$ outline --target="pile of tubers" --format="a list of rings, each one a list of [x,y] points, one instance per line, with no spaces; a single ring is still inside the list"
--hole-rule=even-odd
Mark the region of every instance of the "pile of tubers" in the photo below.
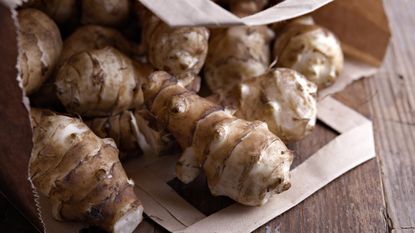
[[[132,233],[142,220],[143,206],[134,191],[134,183],[125,172],[122,164],[132,157],[169,155],[178,152],[183,153],[176,165],[176,175],[184,183],[192,182],[203,170],[212,194],[227,196],[244,205],[257,206],[266,203],[272,195],[287,190],[291,187],[289,172],[294,153],[283,144],[300,140],[312,131],[316,123],[317,105],[316,97],[318,89],[328,87],[336,81],[343,68],[343,56],[339,41],[330,31],[314,23],[310,17],[296,19],[276,25],[244,26],[210,29],[203,27],[171,28],[137,1],[119,0],[85,0],[41,1],[31,0],[18,9],[19,30],[18,35],[19,50],[18,63],[22,87],[33,103],[31,112],[34,144],[29,166],[30,179],[38,192],[51,200],[53,218],[60,221],[78,221],[99,227],[108,232],[121,233]],[[237,16],[247,16],[262,10],[270,3],[266,0],[221,1]],[[205,97],[197,95],[202,83],[206,83],[203,89],[209,88],[212,95]],[[39,96],[46,100],[38,102]]]

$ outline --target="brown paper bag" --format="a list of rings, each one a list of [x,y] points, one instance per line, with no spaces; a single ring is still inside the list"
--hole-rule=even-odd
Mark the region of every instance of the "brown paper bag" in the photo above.
[[[301,183],[306,175],[317,168],[322,171],[305,190],[294,187],[286,195],[278,195],[266,206],[252,209],[235,204],[212,215],[207,218],[176,194],[163,199],[159,193],[165,191],[172,193],[164,181],[172,177],[171,166],[174,162],[174,158],[170,158],[171,161],[144,161],[137,160],[127,163],[126,170],[136,181],[136,192],[142,200],[147,213],[156,221],[171,231],[190,232],[194,229],[209,231],[213,229],[237,232],[252,230],[297,204],[318,189],[345,172],[374,156],[373,135],[370,121],[329,97],[319,102],[319,119],[342,134],[293,171],[293,183]],[[0,74],[3,80],[0,90],[0,186],[9,199],[14,203],[41,229],[44,223],[48,232],[72,232],[82,226],[77,224],[57,222],[51,218],[47,201],[41,197],[40,201],[41,211],[41,220],[36,207],[32,188],[28,179],[27,169],[32,145],[31,132],[27,101],[16,79],[18,72],[16,68],[17,55],[16,30],[12,10],[19,1],[7,0],[0,0],[0,50],[3,60],[0,64]],[[355,79],[373,74],[382,62],[390,36],[387,20],[381,0],[337,0],[313,12],[316,21],[332,30],[339,36],[347,57],[345,71],[334,87],[324,90],[322,97],[340,90]],[[329,2],[329,0],[288,0],[272,8],[253,16],[247,17],[242,20],[207,0],[141,0],[146,6],[165,6],[174,14],[164,12],[158,7],[152,8],[163,20],[179,19],[177,25],[204,25],[217,26],[242,24],[255,25],[283,20],[311,12]],[[362,146],[356,147],[356,151],[343,159],[327,158],[328,153],[337,153],[345,146],[354,145],[356,137],[361,141],[363,135],[366,141]],[[142,179],[148,171],[156,168],[161,172],[157,178],[160,182],[155,186]],[[232,221],[231,228],[224,228],[223,218]],[[318,161],[333,159],[327,167]],[[219,16],[227,17],[227,21],[218,21]],[[175,3],[180,11],[171,10]],[[206,23],[205,19],[215,19],[215,22]],[[148,167],[137,173],[137,167]],[[342,116],[348,116],[347,121],[342,120]],[[187,14],[186,12],[197,12],[197,14]],[[180,203],[174,206],[170,203]],[[341,116],[334,114],[341,112]]]

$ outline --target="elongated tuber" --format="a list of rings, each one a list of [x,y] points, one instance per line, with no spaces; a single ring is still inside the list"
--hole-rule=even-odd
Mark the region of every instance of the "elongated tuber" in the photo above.
[[[172,28],[150,13],[145,9],[140,9],[140,14],[143,26],[143,43],[144,43],[148,53],[148,59],[157,69],[166,71],[175,75],[179,75],[189,71],[197,75],[204,64],[208,49],[209,30],[204,27],[184,27]]]
[[[117,49],[126,55],[133,58],[139,57],[141,53],[139,46],[126,39],[121,33],[114,29],[100,26],[96,25],[86,25],[79,28],[74,32],[64,41],[62,53],[60,60],[60,64],[62,64],[74,55],[83,52],[90,50],[97,49],[101,49],[105,47],[111,46]]]
[[[279,68],[277,69],[272,69],[262,75],[241,83],[229,92],[222,99],[222,103],[233,108],[237,117],[248,120],[260,120],[266,122],[270,130],[284,141],[289,142],[300,140],[310,132],[314,127],[316,122],[317,106],[317,102],[315,98],[317,91],[317,86],[313,83],[309,81],[301,74],[293,70],[285,68]]]
[[[289,176],[289,169],[292,162],[293,156],[281,140],[268,130],[266,123],[258,121],[253,122],[239,119],[224,111],[221,106],[215,104],[185,89],[175,78],[164,72],[155,72],[150,77],[149,83],[144,86],[144,93],[150,109],[160,123],[166,127],[176,138],[178,142],[185,151],[176,166],[176,174],[180,180],[186,183],[196,178],[201,168],[205,171],[211,192],[215,195],[225,195],[245,205],[262,205],[275,193],[280,193],[290,187]]]
[[[18,59],[18,66],[23,87],[27,94],[33,94],[51,74],[58,61],[62,48],[62,42],[59,30],[55,23],[45,14],[39,10],[27,8],[29,9],[23,9],[18,12],[18,20],[19,24],[18,39],[19,52]]]
[[[144,64],[135,63],[130,59],[117,50],[111,47],[107,47],[102,49],[83,52],[73,56],[65,63],[59,69],[56,82],[57,94],[62,103],[70,113],[75,113],[84,116],[108,116],[116,114],[126,110],[138,108],[142,105],[144,100],[141,86],[144,80],[152,70]]]
[[[64,116],[44,116],[35,129],[33,135],[34,145],[29,164],[30,178],[37,190],[49,199],[52,205],[52,214],[55,219],[66,221],[80,221],[101,227],[109,232],[120,233],[132,233],[142,219],[143,207],[134,192],[134,182],[127,177],[118,158],[118,151],[112,139],[100,139],[80,120]]]
[[[167,152],[172,153],[172,148],[174,148],[174,142],[169,133],[158,127],[156,123],[156,120],[152,114],[146,109],[140,109],[132,111],[126,111],[114,116],[91,119],[84,122],[89,125],[92,131],[102,138],[112,137],[122,152],[120,155],[121,160],[132,153],[136,155],[143,154],[159,155]]]
[[[130,0],[82,0],[82,17],[81,22],[84,24],[97,24],[107,26],[116,26],[122,23],[128,18],[129,14]]]
[[[265,73],[268,68],[270,61],[270,43],[273,36],[272,31],[265,26],[256,26],[254,27],[240,26],[223,29],[217,29],[212,32],[212,37],[209,43],[209,49],[204,70],[205,79],[210,89],[216,93],[222,93],[227,91],[242,81],[252,78]]]
[[[291,23],[289,23],[284,27],[283,31],[274,43],[274,56],[276,57],[278,67],[284,67],[291,68],[301,73],[309,80],[313,82],[321,89],[331,85],[337,80],[343,68],[343,55],[340,43],[334,34],[328,30],[309,21],[303,23],[300,19]]]

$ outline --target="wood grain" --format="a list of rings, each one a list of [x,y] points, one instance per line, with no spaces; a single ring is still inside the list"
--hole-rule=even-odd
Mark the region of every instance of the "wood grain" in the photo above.
[[[393,37],[385,62],[384,66],[374,79],[365,81],[366,93],[372,93],[373,97],[368,103],[374,124],[375,131],[375,139],[382,166],[382,173],[387,209],[387,215],[390,220],[390,229],[405,230],[415,229],[415,104],[415,70],[414,66],[415,54],[415,17],[414,13],[415,7],[415,2],[410,0],[402,0],[398,1],[384,1],[390,21]]]

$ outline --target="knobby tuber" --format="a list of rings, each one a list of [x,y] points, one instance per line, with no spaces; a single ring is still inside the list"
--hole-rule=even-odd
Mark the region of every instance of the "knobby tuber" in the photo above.
[[[295,20],[285,26],[275,42],[273,52],[277,62],[277,66],[291,68],[303,74],[308,79],[313,82],[321,89],[331,85],[337,80],[343,68],[343,54],[339,41],[334,34],[327,29],[313,23],[309,20]]]
[[[166,153],[172,153],[172,149],[174,148],[174,142],[169,133],[168,133],[157,126],[156,120],[152,114],[146,109],[144,108],[132,111],[125,111],[119,114],[113,116],[93,119],[85,121],[85,122],[96,134],[102,138],[106,138],[108,137],[114,139],[119,149],[124,153],[120,153],[120,159],[122,160],[131,153],[135,153],[135,155],[144,154],[158,155]]]
[[[43,117],[34,130],[33,137],[34,145],[29,164],[30,179],[38,191],[50,200],[52,207],[52,214],[55,219],[65,221],[79,221],[98,226],[110,232],[119,233],[131,233],[142,220],[143,207],[134,192],[134,183],[127,176],[118,158],[118,151],[112,139],[102,139],[98,137],[79,119],[56,115]]]
[[[57,94],[62,103],[66,108],[68,112],[79,114],[83,116],[108,116],[116,114],[126,110],[139,108],[144,102],[142,90],[141,86],[143,82],[151,72],[151,69],[145,64],[134,62],[117,50],[111,47],[107,47],[99,50],[91,50],[74,55],[65,63],[59,69],[56,82]]]
[[[113,47],[117,49],[126,55],[134,59],[139,57],[141,53],[139,46],[126,39],[121,33],[114,29],[100,26],[96,25],[86,25],[79,28],[74,32],[64,41],[63,46],[62,54],[60,58],[60,64],[62,64],[74,55],[83,52],[90,50],[97,49],[101,49],[109,46]]]
[[[179,75],[188,72],[198,74],[204,64],[208,49],[209,30],[204,27],[184,27],[172,28],[170,27],[143,7],[140,7],[139,12],[143,27],[143,32],[142,39],[148,54],[148,58],[151,64],[158,69],[166,71],[175,75]]]
[[[184,150],[183,154],[176,166],[176,176],[186,184],[196,178],[201,168],[203,168],[207,177],[209,187],[213,195],[225,195],[245,205],[262,205],[275,193],[279,193],[290,188],[289,171],[293,157],[292,153],[279,138],[268,130],[266,123],[258,121],[248,121],[237,118],[222,109],[222,107],[199,96],[183,87],[175,78],[164,72],[155,72],[150,77],[149,83],[143,86],[146,100],[151,111],[156,117],[158,121],[170,131]]]
[[[260,120],[266,122],[270,130],[284,141],[289,142],[300,140],[310,132],[314,127],[316,122],[317,106],[317,102],[315,98],[317,91],[317,86],[313,83],[309,81],[301,74],[293,70],[285,68],[280,68],[276,69],[271,69],[264,74],[249,80],[242,82],[236,86],[224,96],[221,99],[222,104],[229,106],[236,111],[235,116],[248,120]]]
[[[62,48],[62,42],[59,30],[55,23],[47,15],[40,11],[35,9],[28,8],[18,11],[18,16],[17,16],[19,25],[18,36],[18,45],[19,49],[18,62],[18,66],[23,87],[27,94],[31,94],[40,88],[42,84],[51,74],[58,61]]]

